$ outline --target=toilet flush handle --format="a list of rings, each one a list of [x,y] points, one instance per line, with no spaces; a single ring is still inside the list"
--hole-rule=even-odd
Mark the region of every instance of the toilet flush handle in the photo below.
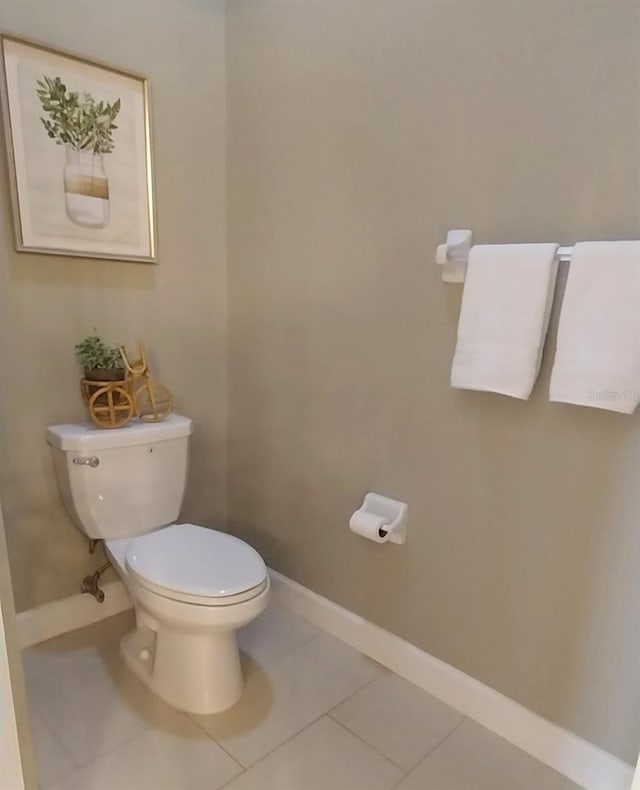
[[[100,461],[98,457],[93,456],[91,457],[74,457],[72,462],[77,465],[87,465],[93,468],[97,467],[99,465]]]

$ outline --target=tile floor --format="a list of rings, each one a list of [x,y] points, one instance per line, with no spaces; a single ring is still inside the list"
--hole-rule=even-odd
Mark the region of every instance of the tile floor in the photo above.
[[[292,613],[274,604],[260,619],[239,633],[247,685],[243,699],[231,711],[214,716],[185,716],[156,699],[123,667],[118,654],[119,639],[133,624],[132,614],[127,613],[24,651],[24,663],[32,716],[32,731],[43,790],[325,790],[577,790],[577,786],[463,716]]]

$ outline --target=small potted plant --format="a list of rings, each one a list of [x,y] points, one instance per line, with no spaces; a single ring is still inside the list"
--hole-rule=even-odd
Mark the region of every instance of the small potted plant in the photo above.
[[[85,338],[75,346],[76,355],[84,370],[84,378],[90,381],[106,382],[115,381],[125,381],[126,377],[122,356],[118,347],[107,346],[98,336],[94,335]]]

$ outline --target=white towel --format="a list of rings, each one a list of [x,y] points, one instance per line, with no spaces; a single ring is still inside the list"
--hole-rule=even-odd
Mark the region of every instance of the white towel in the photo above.
[[[558,244],[474,245],[470,253],[464,288],[456,348],[451,373],[451,386],[456,388],[490,391],[522,399],[528,399],[538,375],[545,336],[547,331],[558,265],[556,255]]]
[[[633,412],[640,399],[640,241],[619,241],[615,242],[588,242],[577,244],[574,248],[561,312],[556,353],[550,386],[550,400],[588,406],[629,414]]]

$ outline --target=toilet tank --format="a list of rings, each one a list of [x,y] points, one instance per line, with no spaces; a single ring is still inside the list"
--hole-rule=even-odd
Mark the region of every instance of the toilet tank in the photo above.
[[[188,466],[188,445],[193,426],[190,419],[172,413],[164,422],[150,423],[133,420],[126,427],[111,430],[101,429],[89,424],[51,426],[47,430],[47,440],[52,448],[57,479],[65,506],[77,527],[91,538],[108,540],[137,536],[170,524],[178,518],[185,490]]]

